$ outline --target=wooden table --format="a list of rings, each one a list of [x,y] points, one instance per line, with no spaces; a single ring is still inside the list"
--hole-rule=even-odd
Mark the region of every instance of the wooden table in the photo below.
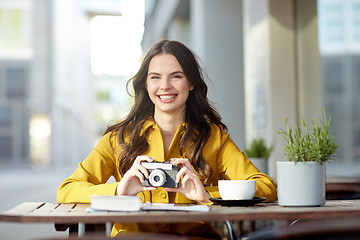
[[[190,212],[168,211],[151,211],[129,212],[86,212],[86,208],[88,208],[90,204],[65,204],[37,202],[26,202],[19,205],[10,210],[0,213],[0,221],[28,223],[38,223],[51,222],[57,224],[106,224],[107,235],[109,235],[112,222],[131,223],[154,223],[154,221],[161,223],[163,222],[168,223],[198,221],[225,221],[262,220],[286,220],[291,221],[299,219],[321,219],[340,218],[355,217],[360,219],[360,200],[328,200],[325,206],[319,207],[285,207],[279,206],[275,203],[262,203],[249,207],[226,207],[215,205],[211,206],[209,212]],[[79,233],[84,230],[80,227],[84,225],[80,225]]]
[[[356,197],[359,198],[360,196],[360,177],[328,177],[326,180],[326,199],[331,199],[335,200],[340,199],[348,199],[352,197]]]

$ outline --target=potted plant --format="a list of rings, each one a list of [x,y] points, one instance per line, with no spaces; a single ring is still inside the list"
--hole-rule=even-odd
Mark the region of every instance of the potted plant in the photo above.
[[[325,110],[323,108],[324,116],[323,121],[315,118],[312,122],[311,128],[307,128],[305,121],[302,120],[303,128],[297,127],[291,128],[285,118],[287,129],[279,132],[283,137],[285,141],[284,150],[289,162],[277,162],[277,177],[278,199],[279,205],[286,206],[320,206],[325,204],[326,163],[334,158],[334,154],[337,146],[333,136],[329,133],[329,126],[331,117],[327,120]]]
[[[245,148],[244,150],[245,154],[258,169],[259,171],[267,174],[268,172],[268,165],[267,161],[270,155],[273,150],[273,146],[268,147],[266,144],[265,139],[261,137],[257,137],[259,138],[254,138],[251,142],[249,148]]]

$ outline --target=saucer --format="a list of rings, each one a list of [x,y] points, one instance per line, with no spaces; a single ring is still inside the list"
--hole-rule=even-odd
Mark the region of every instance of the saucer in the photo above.
[[[224,206],[252,206],[265,200],[267,198],[259,197],[254,197],[253,199],[239,200],[224,200],[220,198],[210,198],[210,200],[216,204]]]

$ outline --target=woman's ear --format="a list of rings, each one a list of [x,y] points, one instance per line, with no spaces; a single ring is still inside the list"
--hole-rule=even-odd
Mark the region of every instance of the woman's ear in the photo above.
[[[190,91],[194,89],[194,85],[191,85],[189,89]]]

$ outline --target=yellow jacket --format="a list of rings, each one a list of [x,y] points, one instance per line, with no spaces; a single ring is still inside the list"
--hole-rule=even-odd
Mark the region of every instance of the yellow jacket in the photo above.
[[[110,144],[110,140],[117,147],[117,137],[110,138],[109,133],[102,137],[100,141],[90,154],[79,166],[72,175],[65,180],[58,189],[57,198],[58,202],[67,203],[90,203],[89,195],[115,195],[116,190],[118,183],[107,183],[108,179],[113,175],[117,182],[121,181],[121,176],[118,169],[118,157],[114,155]],[[214,125],[212,125],[209,139],[205,146],[203,153],[204,159],[213,168],[212,186],[204,187],[214,199],[220,197],[217,185],[218,180],[223,179],[252,179],[256,180],[256,191],[255,196],[266,197],[266,201],[275,201],[277,195],[275,186],[270,177],[263,173],[260,173],[257,169],[245,155],[237,147],[226,132]],[[163,140],[159,126],[152,121],[148,121],[144,125],[143,129],[146,134],[146,138],[149,144],[149,148],[141,155],[146,155],[156,159],[158,161],[168,161],[172,158],[178,158],[182,157],[180,153],[179,146],[181,135],[185,125],[180,125],[177,130],[166,154],[164,150]],[[118,232],[129,231],[172,232],[177,232],[184,235],[191,235],[195,232],[205,237],[205,232],[213,231],[209,225],[204,223],[172,224],[124,224],[116,223],[113,228],[112,235],[116,235]],[[179,193],[171,193],[163,191],[161,187],[153,191],[145,191],[138,194],[141,198],[143,202],[174,203],[196,203]],[[196,232],[191,230],[196,228]]]

